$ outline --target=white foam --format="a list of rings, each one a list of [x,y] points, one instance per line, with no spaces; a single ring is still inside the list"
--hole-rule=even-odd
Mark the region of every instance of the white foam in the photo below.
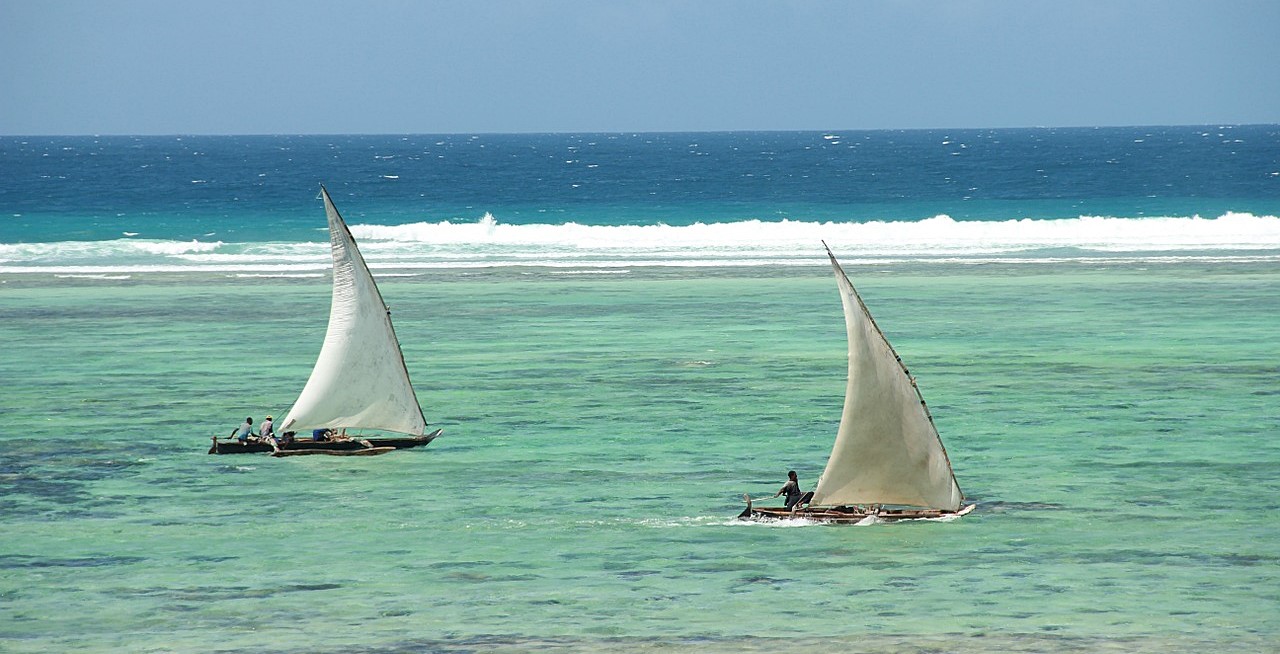
[[[1198,262],[1280,262],[1280,217],[1230,213],[1215,218],[1189,217],[1124,218],[1097,216],[1049,220],[1024,218],[1001,221],[957,221],[943,214],[917,222],[821,222],[794,220],[768,221],[755,220],[682,226],[659,225],[593,226],[574,223],[507,225],[487,214],[472,224],[450,222],[352,226],[369,266],[379,274],[428,269],[479,269],[509,267],[547,267],[561,274],[624,274],[641,267],[690,267],[815,266],[826,262],[820,243],[824,239],[847,265],[890,265],[903,262],[978,264],[1095,263],[1099,265]],[[89,275],[195,271],[272,276],[322,274],[331,267],[328,241],[230,243],[219,241],[171,241],[124,238],[110,241],[0,244],[0,274],[47,273]]]
[[[614,251],[668,253],[749,251],[753,253],[796,254],[811,252],[814,244],[821,239],[844,251],[887,254],[979,254],[1050,248],[1072,247],[1105,251],[1156,251],[1174,249],[1243,249],[1280,247],[1280,218],[1230,212],[1217,218],[1185,217],[1120,218],[1097,216],[1049,220],[1024,218],[1001,221],[957,221],[944,214],[916,222],[813,222],[794,220],[768,221],[755,220],[682,226],[657,225],[589,226],[575,223],[520,225],[501,224],[489,213],[475,223],[417,223],[394,226],[356,225],[351,230],[362,243],[430,244],[436,246],[503,246],[509,249],[553,248],[565,252]]]
[[[779,519],[741,520],[737,519],[725,524],[736,526],[760,527],[773,528],[793,528],[819,526],[826,526],[826,524],[821,522],[804,518],[781,518]]]
[[[163,256],[178,255],[195,252],[212,252],[223,246],[222,242],[202,242],[194,240],[188,242],[153,240],[127,238],[108,241],[72,241],[35,243],[0,244],[0,261],[6,261],[27,259],[32,260],[49,258],[82,257],[98,258],[103,257],[116,258],[155,255]]]
[[[554,271],[550,274],[559,275],[603,275],[628,274],[632,271],[625,269],[619,270],[572,270]]]
[[[324,277],[324,273],[238,273],[233,276],[240,278],[282,278],[286,279],[309,278],[319,278]]]

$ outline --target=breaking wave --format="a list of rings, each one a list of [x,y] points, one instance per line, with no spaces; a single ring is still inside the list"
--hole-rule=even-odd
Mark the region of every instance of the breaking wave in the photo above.
[[[1178,261],[1189,259],[1270,260],[1280,259],[1280,217],[1229,213],[1214,218],[1190,217],[1123,218],[1096,216],[1052,220],[958,221],[943,214],[915,222],[868,222],[746,221],[679,226],[659,225],[504,224],[488,214],[474,223],[416,223],[393,226],[355,225],[351,227],[370,266],[376,270],[527,266],[603,270],[642,266],[762,266],[817,265],[824,261],[820,242],[825,240],[846,263],[941,262],[986,262],[1025,263],[1097,258],[1113,260]],[[0,273],[116,274],[134,272],[218,271],[292,274],[325,270],[330,266],[327,242],[177,242],[125,238],[108,241],[0,244]]]

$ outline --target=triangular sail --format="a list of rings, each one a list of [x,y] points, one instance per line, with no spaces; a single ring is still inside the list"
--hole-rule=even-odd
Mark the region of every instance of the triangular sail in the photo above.
[[[848,341],[848,376],[845,401],[838,434],[826,467],[818,483],[811,503],[815,506],[834,506],[860,504],[884,504],[920,506],[950,511],[959,510],[963,497],[933,421],[913,379],[875,322],[829,248],[828,253],[842,297]]]
[[[327,190],[321,188],[330,231],[333,262],[333,294],[328,329],[318,360],[306,385],[282,424],[281,431],[301,431],[323,428],[374,429],[421,436],[427,424],[413,390],[388,310],[348,228],[333,204]]]

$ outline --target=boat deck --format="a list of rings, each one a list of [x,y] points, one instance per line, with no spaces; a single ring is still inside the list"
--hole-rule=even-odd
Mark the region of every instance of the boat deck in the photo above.
[[[424,436],[379,437],[316,441],[312,439],[299,439],[279,445],[281,451],[289,452],[308,451],[341,451],[362,450],[370,448],[382,448],[405,449],[425,446],[441,435],[443,429],[438,429]],[[270,443],[259,441],[220,440],[215,437],[208,453],[219,454],[273,453],[275,449]]]
[[[876,521],[895,521],[919,519],[932,519],[963,516],[972,511],[975,505],[971,504],[963,506],[957,511],[948,511],[920,508],[883,508],[875,509],[853,506],[804,508],[793,510],[777,507],[754,507],[749,504],[740,515],[738,519],[756,521],[783,520],[803,520],[831,524],[856,524],[873,517]]]

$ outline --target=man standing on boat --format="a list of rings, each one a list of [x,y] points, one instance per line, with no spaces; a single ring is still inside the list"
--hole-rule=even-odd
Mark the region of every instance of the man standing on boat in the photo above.
[[[789,479],[779,491],[775,494],[775,498],[784,494],[786,495],[785,509],[790,510],[801,501],[803,494],[799,486],[797,474],[794,470],[787,472]]]

